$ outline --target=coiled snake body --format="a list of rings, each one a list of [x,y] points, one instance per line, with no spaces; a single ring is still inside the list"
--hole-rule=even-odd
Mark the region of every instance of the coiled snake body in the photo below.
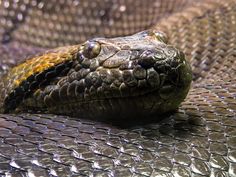
[[[180,1],[175,4],[171,0],[167,2],[156,1],[148,2],[144,8],[141,1],[130,1],[114,4],[101,4],[97,0],[89,5],[87,1],[61,2],[51,9],[55,2],[48,3],[43,1],[29,3],[4,1],[1,7],[11,14],[11,8],[20,10],[16,19],[2,15],[3,23],[1,52],[3,57],[1,61],[2,79],[0,83],[1,107],[0,128],[0,174],[5,175],[13,175],[92,176],[166,176],[170,175],[179,176],[232,176],[236,175],[236,145],[235,141],[236,123],[235,114],[236,110],[235,59],[236,2],[232,0],[191,3],[186,1]],[[74,44],[83,40],[86,34],[91,37],[96,33],[103,36],[110,30],[110,36],[114,35],[110,26],[118,24],[116,35],[138,32],[140,25],[145,27],[150,20],[150,25],[156,24],[156,12],[159,7],[160,21],[149,30],[125,37],[107,38],[95,38],[79,45]],[[17,56],[38,52],[42,52],[8,70],[10,64],[9,56],[16,60]],[[73,32],[77,29],[77,33],[81,32],[77,20],[91,26],[91,34],[85,32],[80,39]],[[168,10],[164,3],[169,3],[170,12],[184,10],[171,15],[166,19],[161,19],[162,9]],[[91,9],[83,12],[88,20],[74,18],[81,12],[81,7]],[[74,45],[43,51],[42,47],[53,47],[70,43]],[[50,23],[45,28],[39,29],[48,19]],[[194,82],[186,99],[192,79],[192,71]],[[139,14],[135,16],[135,12],[149,14],[145,16]],[[104,27],[104,31],[96,27],[97,24]],[[136,8],[131,15],[131,5]],[[131,27],[134,22],[137,29]],[[105,123],[97,121],[105,119]],[[145,13],[145,7],[150,10]],[[132,20],[125,23],[125,19]],[[62,10],[65,14],[57,12]],[[122,31],[119,27],[125,27]],[[191,71],[188,60],[192,67]],[[137,17],[137,22],[133,21]]]

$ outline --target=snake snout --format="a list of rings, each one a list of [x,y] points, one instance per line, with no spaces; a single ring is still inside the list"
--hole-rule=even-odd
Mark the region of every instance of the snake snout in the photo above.
[[[178,50],[171,46],[166,46],[165,48],[161,49],[157,49],[147,50],[143,52],[140,56],[140,60],[139,58],[138,63],[144,70],[151,71],[151,73],[157,72],[156,73],[160,78],[160,86],[162,86],[166,84],[177,85],[178,85],[180,73],[179,75],[179,67],[184,64],[185,60],[184,54]]]
[[[163,99],[167,99],[171,97],[176,94],[177,94],[178,90],[183,90],[188,89],[192,79],[191,75],[191,69],[188,63],[185,59],[185,55],[182,52],[175,48],[168,45],[162,49],[147,50],[143,52],[140,56],[138,63],[141,67],[147,71],[147,81],[150,86],[154,89],[159,90],[160,95]]]

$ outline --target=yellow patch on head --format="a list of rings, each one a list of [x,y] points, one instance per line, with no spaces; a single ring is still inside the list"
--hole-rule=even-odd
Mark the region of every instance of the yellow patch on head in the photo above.
[[[43,72],[44,71],[50,68],[66,61],[72,60],[76,58],[76,54],[79,50],[80,45],[76,45],[74,46],[62,47],[49,51],[42,55],[29,59],[15,67],[10,71],[5,79],[12,82],[11,85],[10,90],[11,90],[17,87],[24,81],[32,75]]]

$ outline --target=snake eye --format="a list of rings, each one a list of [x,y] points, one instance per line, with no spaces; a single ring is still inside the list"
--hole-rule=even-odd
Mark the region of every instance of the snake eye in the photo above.
[[[94,41],[89,41],[84,44],[82,53],[84,56],[85,57],[89,59],[95,58],[100,53],[101,47],[99,43]]]

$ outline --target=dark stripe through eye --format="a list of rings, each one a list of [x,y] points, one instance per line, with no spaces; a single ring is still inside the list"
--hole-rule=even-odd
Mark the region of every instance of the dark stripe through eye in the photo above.
[[[58,76],[66,75],[73,62],[71,61],[66,61],[62,63],[61,63],[46,70],[40,73],[36,73],[30,76],[25,80],[20,83],[18,87],[13,90],[6,98],[4,102],[4,112],[7,113],[17,108],[23,100],[29,98],[36,90],[40,88],[44,88],[53,80]]]

